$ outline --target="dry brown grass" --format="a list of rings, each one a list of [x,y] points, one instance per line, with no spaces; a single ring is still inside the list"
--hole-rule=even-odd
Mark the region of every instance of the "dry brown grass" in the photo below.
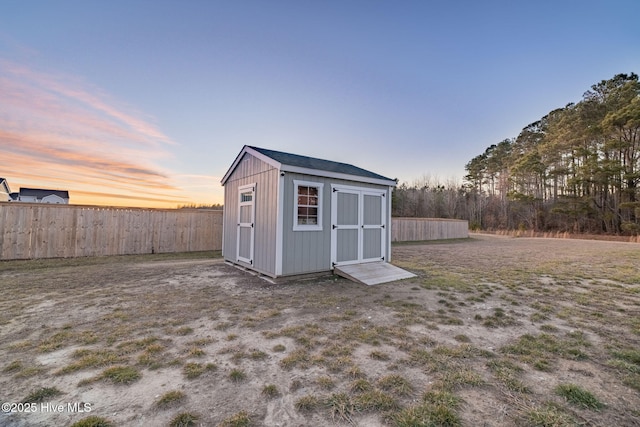
[[[480,236],[466,241],[394,246],[394,262],[417,273],[418,278],[369,288],[330,276],[274,285],[212,259],[160,256],[0,263],[0,285],[7,298],[0,301],[0,401],[19,401],[34,391],[48,387],[59,391],[53,400],[88,401],[98,389],[107,401],[91,401],[96,415],[119,425],[140,416],[153,425],[168,425],[179,418],[208,425],[282,424],[299,425],[346,425],[374,419],[389,425],[416,425],[417,419],[449,425],[483,425],[500,419],[503,425],[565,425],[587,421],[594,425],[630,425],[640,417],[640,272],[640,250],[637,244],[508,238]],[[40,413],[9,415],[14,426],[82,422],[82,413],[63,419],[59,415]],[[215,403],[215,414],[199,410]]]

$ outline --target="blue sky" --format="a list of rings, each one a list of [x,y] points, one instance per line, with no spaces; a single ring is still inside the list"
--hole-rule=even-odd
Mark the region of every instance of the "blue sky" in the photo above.
[[[517,135],[522,128],[556,108],[578,100],[591,85],[620,73],[640,72],[640,2],[616,0],[600,1],[237,1],[3,0],[0,4],[0,94],[0,153],[5,160],[0,173],[16,191],[19,186],[68,189],[73,203],[87,203],[170,207],[190,203],[223,203],[220,179],[244,144],[351,163],[410,184],[426,176],[442,181],[462,181],[465,163],[492,144]]]

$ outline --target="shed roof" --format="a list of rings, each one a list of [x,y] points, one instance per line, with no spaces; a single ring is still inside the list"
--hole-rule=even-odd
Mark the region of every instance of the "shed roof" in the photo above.
[[[329,177],[352,180],[390,186],[396,186],[395,180],[383,176],[350,164],[305,156],[273,150],[257,147],[245,145],[223,178],[221,183],[224,185],[245,153],[249,153],[272,165],[282,171],[294,172],[318,176]]]

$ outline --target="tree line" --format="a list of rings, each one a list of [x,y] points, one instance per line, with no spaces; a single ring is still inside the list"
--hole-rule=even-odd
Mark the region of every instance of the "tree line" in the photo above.
[[[523,229],[539,231],[566,231],[575,233],[640,234],[640,83],[636,73],[617,75],[594,85],[585,93],[580,101],[552,111],[540,119],[524,127],[518,136],[489,146],[484,152],[470,160],[465,167],[467,173],[463,185],[434,183],[426,178],[412,185],[401,184],[394,193],[393,214],[397,216],[423,216],[468,219],[472,227],[487,229]]]

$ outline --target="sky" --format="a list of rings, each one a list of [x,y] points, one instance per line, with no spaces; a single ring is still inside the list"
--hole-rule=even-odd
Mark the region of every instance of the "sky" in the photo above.
[[[636,0],[540,0],[536,1],[424,0],[259,0],[0,0],[0,174],[16,192],[20,187],[68,190],[73,204],[174,208],[178,206],[224,203],[220,180],[245,144],[348,163],[412,185],[417,182],[462,183],[467,162],[493,144],[517,136],[521,129],[555,109],[579,100],[592,85],[621,73],[640,73],[640,3]]]

